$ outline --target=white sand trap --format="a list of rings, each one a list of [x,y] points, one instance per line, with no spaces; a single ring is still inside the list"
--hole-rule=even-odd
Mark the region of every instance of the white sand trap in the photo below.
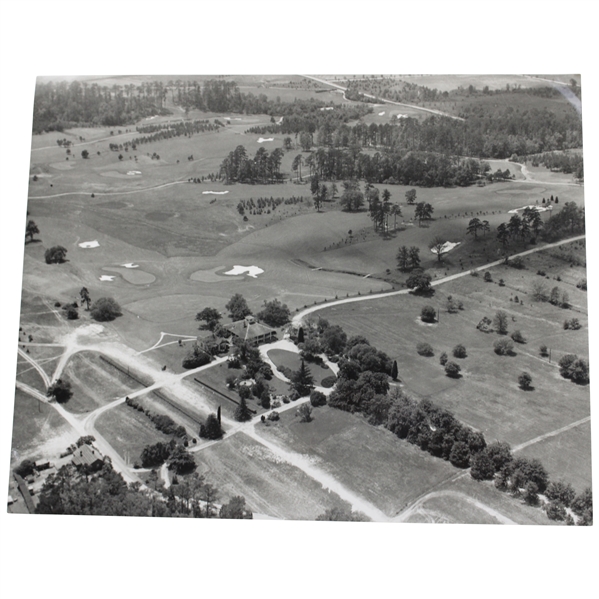
[[[257,143],[271,142],[274,141],[274,138],[264,138],[260,137],[257,141]]]
[[[114,281],[115,277],[116,276],[106,275],[101,275],[99,278],[100,281]]]
[[[385,115],[385,111],[383,111],[377,114],[380,116],[381,116]]]
[[[204,191],[201,193],[205,195],[208,194],[222,195],[230,193],[229,192],[228,189],[227,191]]]
[[[280,125],[283,121],[284,117],[282,117],[275,123],[278,124]]]
[[[127,174],[128,175],[130,176],[141,175],[141,172],[139,171],[128,171]]]
[[[403,114],[398,114],[397,113],[396,118],[400,119],[401,118],[407,118],[407,115]]]
[[[126,268],[138,268],[139,266],[139,265],[132,263],[129,263],[121,265]]]
[[[320,109],[321,111],[325,111],[325,110],[327,111],[332,110],[335,108],[333,107],[321,107]]]
[[[94,241],[83,242],[78,244],[79,246],[80,247],[86,249],[91,248],[95,248],[100,246],[99,242],[96,240],[92,240]]]
[[[431,252],[435,254],[441,254],[446,253],[453,249],[459,245],[460,245],[460,242],[453,243],[448,241],[443,244],[443,245],[438,252],[435,248],[431,248]]]
[[[520,211],[524,211],[527,208],[535,209],[540,212],[542,212],[552,208],[552,206],[549,206],[548,208],[536,205],[528,205],[530,206],[526,206],[508,211],[508,214],[516,214]]]
[[[157,279],[153,274],[140,270],[135,270],[117,267],[103,267],[102,270],[110,272],[117,272],[126,281],[135,285],[147,285],[152,283]]]
[[[264,273],[264,270],[256,266],[249,266],[249,267],[238,265],[234,265],[233,269],[224,273],[226,275],[238,275],[246,273],[251,277],[256,278],[260,274]]]

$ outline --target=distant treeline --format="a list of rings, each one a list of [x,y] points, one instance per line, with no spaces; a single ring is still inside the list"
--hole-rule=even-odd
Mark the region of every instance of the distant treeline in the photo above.
[[[584,180],[584,162],[582,154],[555,152],[551,152],[525,157],[526,160],[530,160],[533,166],[543,165],[550,170],[566,173],[573,173],[576,178],[580,180]]]
[[[111,86],[101,86],[97,84],[76,81],[70,82],[59,82],[37,83],[35,93],[33,119],[33,134],[45,131],[62,131],[67,127],[84,125],[93,126],[120,126],[134,123],[143,118],[157,114],[162,115],[172,114],[162,105],[167,94],[163,84],[158,82],[150,82],[139,85]]]
[[[363,179],[371,183],[396,184],[427,187],[440,186],[467,186],[482,178],[489,170],[489,165],[476,159],[461,159],[457,157],[429,152],[396,151],[377,152],[373,154],[364,152],[356,152],[351,149],[333,148],[320,148],[304,159],[302,156],[302,163],[310,168],[310,175],[315,174],[322,180]]]

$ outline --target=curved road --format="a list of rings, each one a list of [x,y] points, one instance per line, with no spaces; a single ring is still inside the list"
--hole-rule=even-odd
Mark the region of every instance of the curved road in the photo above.
[[[298,326],[306,315],[318,311],[331,307],[351,303],[379,299],[400,295],[408,294],[411,290],[406,288],[401,290],[347,298],[331,301],[314,306],[309,307],[299,312],[293,317],[292,322],[293,326]],[[480,271],[500,265],[505,262],[505,258],[497,260],[472,269],[444,277],[431,282],[431,286],[436,286],[470,275],[471,270]],[[583,239],[587,236],[584,234],[528,250],[509,256],[510,259],[527,255]]]

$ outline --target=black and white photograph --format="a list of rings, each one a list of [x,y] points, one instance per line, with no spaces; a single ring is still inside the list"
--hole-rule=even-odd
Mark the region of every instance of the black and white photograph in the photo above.
[[[302,560],[324,561],[317,548],[336,532],[384,535],[387,541],[426,531],[428,547],[447,547],[448,531],[476,530],[479,538],[536,533],[557,546],[593,527],[591,415],[592,293],[592,186],[589,150],[597,135],[587,126],[595,84],[586,89],[588,60],[476,62],[476,68],[410,64],[409,60],[376,60],[387,50],[363,47],[363,61],[295,59],[274,69],[259,60],[218,61],[216,44],[200,44],[195,67],[170,57],[136,65],[131,37],[111,59],[69,61],[31,67],[18,95],[26,119],[14,148],[20,167],[2,175],[18,181],[10,195],[10,248],[11,276],[3,349],[3,448],[7,505],[3,520],[35,546],[36,526],[77,529],[86,537],[105,521],[107,537],[133,529],[152,536],[158,553],[172,534],[180,551],[190,552],[199,543],[198,564],[216,536],[228,552],[239,534],[259,535],[306,526],[316,544],[301,547]],[[299,37],[244,35],[236,24],[239,54],[279,51]],[[79,20],[65,37],[65,53],[80,53],[97,41]],[[242,552],[262,576],[279,561],[269,547]],[[223,19],[209,21],[224,34],[237,3],[223,3]],[[325,55],[336,43],[325,40],[313,53]],[[73,549],[79,541],[72,531],[64,539]],[[121,20],[110,35],[126,36]],[[99,559],[112,541],[97,546]],[[27,52],[44,54],[38,43]]]

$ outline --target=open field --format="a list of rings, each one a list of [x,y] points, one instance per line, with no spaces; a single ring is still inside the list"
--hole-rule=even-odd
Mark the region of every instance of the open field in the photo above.
[[[434,458],[412,445],[400,440],[388,431],[368,425],[361,417],[352,415],[333,408],[323,407],[313,410],[314,420],[309,423],[300,423],[292,410],[282,414],[279,423],[269,427],[255,426],[258,434],[300,454],[309,456],[315,460],[315,464],[332,475],[345,486],[374,504],[389,516],[393,516],[427,489],[455,475],[459,471],[445,461]]]
[[[198,467],[198,471],[220,490],[222,503],[236,495],[243,495],[251,509],[277,518],[288,519],[314,519],[326,510],[334,507],[347,508],[347,504],[332,492],[328,492],[319,484],[297,468],[278,457],[267,448],[241,433],[194,454]]]
[[[133,465],[134,461],[139,461],[140,455],[145,446],[160,442],[167,443],[171,440],[170,436],[164,434],[158,430],[146,415],[124,404],[122,404],[112,409],[108,410],[99,416],[95,423],[95,427],[98,431],[128,464]]]
[[[556,363],[562,355],[572,352],[587,358],[588,332],[586,328],[586,294],[575,287],[575,282],[584,276],[584,270],[553,259],[543,252],[525,259],[527,270],[520,271],[503,265],[491,270],[493,282],[487,283],[480,277],[468,276],[439,287],[432,299],[409,295],[338,306],[318,312],[333,323],[340,324],[349,335],[362,334],[398,361],[399,375],[407,391],[419,397],[429,397],[435,402],[453,411],[462,421],[483,432],[488,440],[502,440],[515,445],[560,428],[590,415],[589,387],[576,385],[560,376]],[[506,311],[509,318],[509,333],[519,329],[527,340],[526,344],[514,344],[515,356],[497,356],[493,350],[493,343],[499,336],[478,331],[475,326],[485,316],[492,318],[498,309]],[[545,303],[532,302],[530,295],[534,277],[546,282],[550,290],[554,285],[568,293],[573,307],[568,310]],[[469,357],[454,360],[462,367],[461,379],[448,379],[439,363],[439,355],[444,351],[451,357],[452,348],[459,343],[465,345]],[[580,457],[576,451],[568,457],[564,450],[560,467],[555,463],[552,473],[568,481],[571,474],[567,463]],[[423,305],[431,305],[440,311],[440,322],[426,326],[418,318]],[[523,370],[532,374],[534,391],[525,392],[518,387],[517,377]],[[453,315],[444,311],[448,295],[463,302],[465,309]],[[428,358],[416,354],[416,345],[426,341],[433,346],[436,356]],[[563,331],[563,319],[577,317],[584,327],[577,331]],[[590,484],[590,452],[578,469]],[[551,348],[552,361],[538,355],[541,343]],[[546,268],[549,281],[534,274],[538,268]],[[579,472],[572,474],[572,481],[580,484],[581,476]],[[500,278],[504,279],[505,287],[497,284]],[[565,275],[559,283],[555,278],[561,274]],[[537,450],[536,455],[542,458],[543,450]],[[513,301],[517,295],[523,304]],[[546,449],[550,461],[551,449]]]
[[[64,371],[63,377],[71,383],[73,395],[65,405],[66,410],[77,414],[89,412],[103,406],[120,397],[126,396],[128,392],[141,389],[141,385],[101,359],[99,355],[92,352],[80,352],[71,357]]]

